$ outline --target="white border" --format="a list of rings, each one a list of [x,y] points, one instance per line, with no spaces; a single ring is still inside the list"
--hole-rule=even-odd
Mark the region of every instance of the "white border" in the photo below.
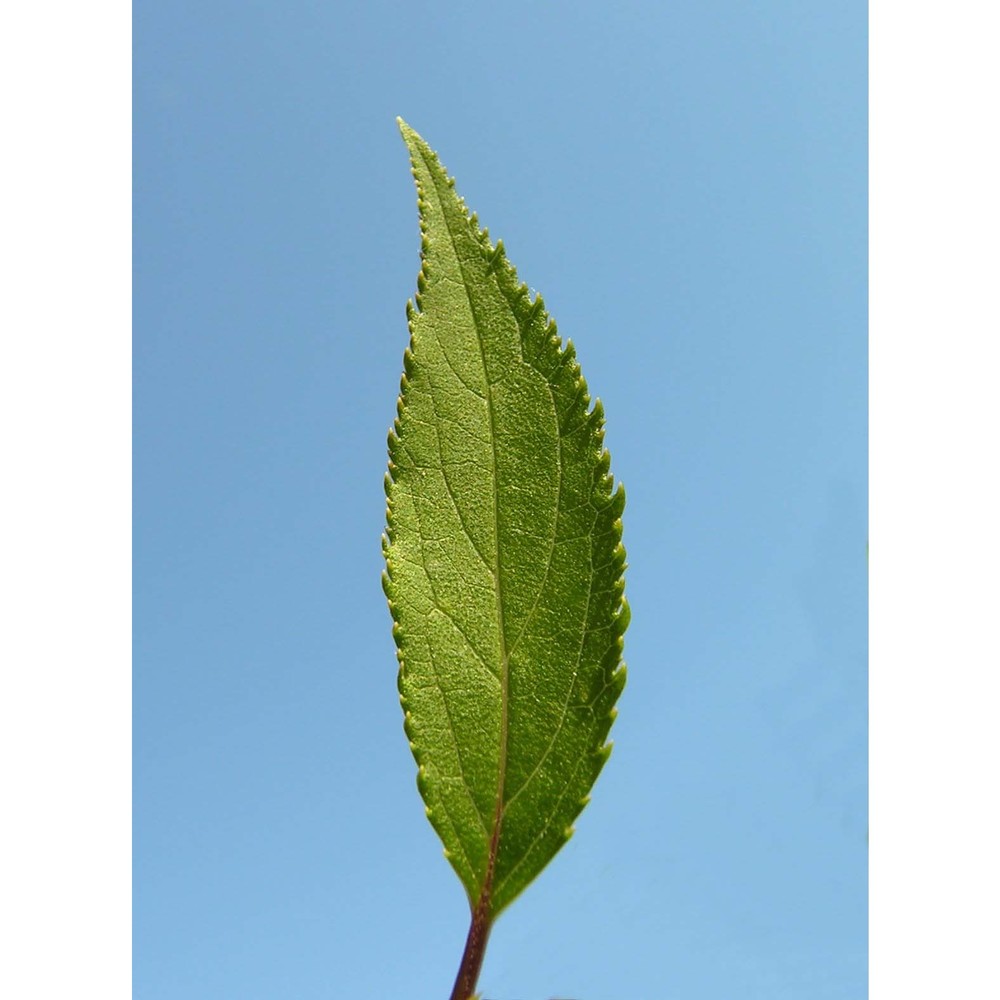
[[[998,112],[997,7],[984,2],[922,3],[873,0],[870,15],[871,64],[870,529],[871,608],[870,979],[872,998],[1000,996],[997,905],[1000,832],[997,767],[1000,592],[998,586],[1000,494],[997,342],[1000,336],[997,300],[1000,293]]]
[[[0,995],[11,997],[127,997],[130,993],[130,370],[131,17],[129,5],[62,3],[7,5],[0,34],[0,87],[5,151],[0,162],[0,245],[3,255],[0,307],[0,428],[3,472],[0,565],[3,595],[0,637],[0,759],[3,821],[0,825],[0,903],[3,931]]]

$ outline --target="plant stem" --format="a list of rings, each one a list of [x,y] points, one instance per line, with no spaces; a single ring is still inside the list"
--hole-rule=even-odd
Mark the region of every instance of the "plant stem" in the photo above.
[[[488,898],[484,898],[472,913],[471,923],[458,972],[450,1000],[471,1000],[477,983],[484,957],[491,926]]]

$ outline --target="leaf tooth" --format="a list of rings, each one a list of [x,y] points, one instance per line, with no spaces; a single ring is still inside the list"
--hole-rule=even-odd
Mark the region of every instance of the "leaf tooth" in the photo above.
[[[626,497],[623,483],[619,482],[610,502],[609,511],[616,520],[617,524],[617,530],[621,531],[621,524],[620,519],[624,510]]]
[[[429,793],[428,780],[426,769],[422,764],[418,766],[417,779],[417,785],[421,795],[426,797]],[[411,742],[410,745],[411,750],[416,754],[418,749],[415,743]]]
[[[605,413],[603,404],[599,397],[594,402],[593,408],[591,410],[589,418],[591,423],[594,428],[600,432],[603,439],[603,426],[605,418]]]
[[[622,597],[620,605],[615,617],[615,625],[617,630],[619,630],[619,638],[620,648],[624,648],[624,642],[623,635],[628,626],[631,616],[630,606],[626,598]]]
[[[562,348],[562,342],[551,319],[546,327],[544,335],[546,348],[550,361],[557,369],[562,367],[565,363]]]
[[[606,718],[608,730],[610,730],[617,718],[618,710],[615,703],[620,696],[625,686],[627,674],[627,670],[624,663],[620,663],[618,669],[614,671],[611,677],[611,682],[609,687],[611,703]]]
[[[623,635],[618,633],[611,648],[614,652],[615,656],[613,660],[609,657],[608,663],[604,664],[607,677],[607,683],[619,690],[624,686],[625,676],[623,663],[621,657],[624,641]]]
[[[594,468],[594,479],[595,485],[599,484],[608,474],[610,467],[610,455],[607,449],[602,449],[599,455]]]
[[[503,260],[505,253],[503,241],[499,240],[491,254],[488,256],[487,269],[488,273],[492,273]]]

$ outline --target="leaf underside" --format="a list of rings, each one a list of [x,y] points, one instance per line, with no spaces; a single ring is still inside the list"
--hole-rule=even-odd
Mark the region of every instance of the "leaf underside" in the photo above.
[[[429,817],[475,909],[494,919],[538,874],[572,834],[572,825],[611,749],[606,741],[626,675],[620,652],[629,612],[623,598],[625,555],[620,536],[625,491],[610,478],[600,401],[592,407],[571,342],[563,345],[539,295],[533,299],[506,258],[501,242],[495,246],[468,211],[431,148],[401,121],[417,185],[422,238],[416,305],[407,304],[410,334],[394,430],[390,433],[384,585],[394,623],[404,724],[418,767],[418,784]]]

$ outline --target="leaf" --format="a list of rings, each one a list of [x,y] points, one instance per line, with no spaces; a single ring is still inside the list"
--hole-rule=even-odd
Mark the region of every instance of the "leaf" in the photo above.
[[[629,612],[623,598],[625,554],[620,540],[624,492],[609,476],[609,455],[603,448],[603,410],[599,401],[592,406],[571,342],[563,345],[539,295],[532,300],[498,242],[495,247],[455,193],[454,184],[424,140],[400,120],[417,185],[422,238],[416,305],[408,303],[409,339],[394,430],[390,433],[384,585],[394,622],[405,729],[418,765],[418,784],[430,820],[485,929],[541,871],[567,839],[611,748],[606,740],[625,679],[620,650]]]

